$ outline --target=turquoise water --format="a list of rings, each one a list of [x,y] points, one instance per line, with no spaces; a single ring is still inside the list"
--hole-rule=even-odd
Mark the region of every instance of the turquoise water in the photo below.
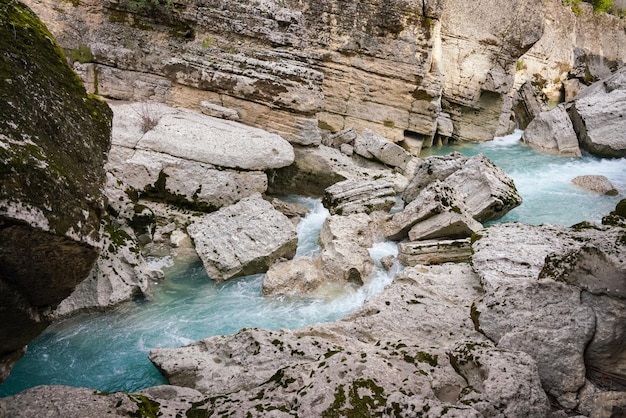
[[[39,384],[59,384],[87,387],[102,391],[134,391],[166,382],[146,357],[151,348],[181,346],[212,335],[231,334],[245,327],[258,327],[270,329],[291,328],[335,320],[359,307],[366,298],[379,291],[392,280],[392,274],[383,274],[382,269],[367,287],[318,298],[278,297],[264,297],[261,292],[262,274],[216,284],[207,277],[201,264],[198,263],[183,271],[175,265],[166,270],[166,281],[156,287],[154,297],[149,300],[129,302],[105,314],[82,315],[54,324],[30,344],[26,355],[15,367],[10,377],[0,388],[0,396],[7,396]],[[571,225],[584,220],[598,221],[614,208],[623,195],[615,197],[599,196],[570,184],[572,177],[584,174],[600,174],[606,176],[622,193],[626,193],[626,159],[600,159],[589,156],[579,159],[544,155],[519,143],[520,131],[512,135],[481,144],[460,144],[426,150],[428,154],[446,154],[455,150],[467,155],[483,152],[512,177],[525,202],[500,221],[520,221],[533,224],[552,223]],[[299,245],[297,255],[314,255],[318,252],[317,237],[327,212],[317,199],[296,199],[314,210],[298,225]],[[393,243],[380,243],[371,250],[376,259],[397,252]]]
[[[514,134],[497,138],[492,141],[480,144],[458,143],[448,146],[425,149],[421,156],[438,155],[446,155],[455,150],[467,156],[483,153],[498,165],[513,179],[518,190],[523,199],[523,204],[510,212],[498,222],[522,222],[537,225],[550,223],[568,226],[584,221],[593,221],[600,222],[603,216],[613,210],[618,202],[626,197],[626,159],[602,159],[588,155],[578,158],[563,157],[541,153],[519,142],[522,132],[517,130]],[[620,192],[620,196],[602,196],[571,184],[571,180],[576,176],[593,174],[606,176]]]
[[[267,297],[262,295],[262,275],[250,276],[217,284],[208,278],[200,261],[189,268],[182,270],[174,265],[166,270],[166,280],[156,287],[153,299],[126,303],[105,314],[84,314],[52,325],[30,344],[26,355],[15,366],[10,376],[0,388],[0,396],[7,396],[36,385],[55,384],[85,387],[107,392],[120,391],[135,391],[166,382],[147,358],[150,349],[158,347],[178,347],[212,335],[232,334],[245,327],[256,327],[268,329],[293,328],[339,319],[362,305],[365,299],[378,292],[391,282],[393,274],[385,274],[378,263],[378,272],[371,282],[359,289],[350,288],[317,298],[289,297],[285,296]],[[328,213],[317,199],[296,199],[314,209],[298,226],[299,242],[297,256],[314,255],[320,250],[316,240],[322,224]],[[387,242],[377,244],[369,251],[376,260],[386,255],[397,254],[396,244]]]

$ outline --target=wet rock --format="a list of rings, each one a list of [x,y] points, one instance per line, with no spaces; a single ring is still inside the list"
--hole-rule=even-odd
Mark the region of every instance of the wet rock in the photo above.
[[[532,147],[546,152],[565,156],[578,157],[582,156],[579,146],[577,137],[573,127],[572,122],[563,104],[549,111],[540,113],[530,123],[524,132],[521,140]]]
[[[361,179],[347,180],[336,183],[326,189],[322,202],[326,208],[328,208],[331,214],[335,214],[346,215],[354,213],[370,213],[374,211],[381,211],[388,212],[395,204],[395,193],[393,181],[387,178],[379,179]]]
[[[569,112],[582,147],[593,154],[608,157],[626,157],[626,113],[624,112],[626,100],[626,69],[622,68],[610,76],[593,84],[579,94]]]
[[[322,276],[328,281],[341,284],[350,283],[361,286],[365,283],[374,269],[374,262],[367,249],[372,247],[376,233],[374,221],[368,215],[361,213],[345,216],[333,215],[327,218],[322,227],[319,239],[322,250],[318,257]]]
[[[259,195],[254,195],[233,205],[223,208],[216,212],[205,215],[188,226],[187,230],[194,242],[195,247],[204,265],[208,275],[214,280],[221,281],[236,277],[264,272],[277,260],[283,257],[290,258],[294,256],[297,244],[296,229],[286,216],[275,210],[273,206]]]
[[[571,182],[576,185],[583,188],[596,192],[600,194],[614,196],[619,194],[619,192],[613,185],[605,176],[597,175],[586,175],[574,177]]]
[[[465,239],[448,240],[450,239],[411,241],[402,242],[398,244],[398,258],[401,263],[406,266],[428,265],[448,263],[449,262],[466,262],[470,259],[471,251],[470,239],[464,238]]]
[[[263,280],[262,290],[264,295],[291,294],[308,294],[314,291],[322,285],[323,279],[317,266],[315,260],[309,257],[299,257],[299,258],[273,264],[267,272]]]

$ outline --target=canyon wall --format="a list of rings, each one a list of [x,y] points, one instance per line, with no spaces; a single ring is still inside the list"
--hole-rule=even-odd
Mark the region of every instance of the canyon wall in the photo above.
[[[146,2],[123,0],[57,2],[50,0],[30,0],[26,1],[48,24],[90,90],[112,99],[154,101],[213,113],[228,111],[231,118],[278,133],[295,144],[318,145],[323,134],[349,128],[370,129],[417,152],[421,146],[449,138],[461,140],[485,140],[512,129],[516,121],[512,108],[525,119],[535,114],[525,107],[547,107],[553,91],[559,91],[567,78],[596,78],[624,62],[626,53],[620,46],[626,41],[623,22],[612,16],[595,14],[586,6],[579,17],[559,1],[487,0],[471,3],[452,0],[311,1],[249,1],[189,0]],[[514,94],[527,80],[530,88],[528,101]]]
[[[101,191],[104,179],[103,164],[110,145],[111,113],[107,105],[95,97],[87,95],[80,80],[67,64],[61,51],[44,25],[26,6],[16,1],[5,1],[0,4],[0,86],[0,232],[0,357],[0,382],[6,378],[13,363],[24,353],[24,346],[50,323],[48,315],[87,275],[100,251],[100,222],[104,212],[104,202]]]

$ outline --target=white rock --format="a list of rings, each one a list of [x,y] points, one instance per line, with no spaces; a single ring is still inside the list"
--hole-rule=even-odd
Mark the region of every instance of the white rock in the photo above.
[[[565,156],[582,157],[578,142],[578,139],[571,120],[563,104],[549,111],[540,113],[530,123],[524,132],[521,140],[534,148],[547,152]]]
[[[264,272],[277,260],[282,257],[291,258],[295,253],[297,242],[296,229],[286,216],[279,212],[259,195],[253,195],[234,204],[202,217],[188,226],[187,230],[210,278],[221,281],[236,277]]]
[[[585,189],[596,192],[600,194],[607,195],[618,195],[619,193],[617,189],[613,185],[605,176],[597,175],[585,175],[575,177],[571,182],[576,185]]]

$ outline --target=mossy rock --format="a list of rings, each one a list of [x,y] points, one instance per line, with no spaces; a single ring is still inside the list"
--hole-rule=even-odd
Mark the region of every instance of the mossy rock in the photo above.
[[[16,0],[1,0],[0,5],[0,79],[0,194],[0,215],[8,209],[1,204],[9,206],[18,203],[36,209],[46,216],[51,233],[96,239],[103,210],[101,190],[104,178],[103,162],[110,146],[112,113],[106,104],[97,98],[87,94],[78,76],[69,66],[63,53],[46,27],[29,8]]]

